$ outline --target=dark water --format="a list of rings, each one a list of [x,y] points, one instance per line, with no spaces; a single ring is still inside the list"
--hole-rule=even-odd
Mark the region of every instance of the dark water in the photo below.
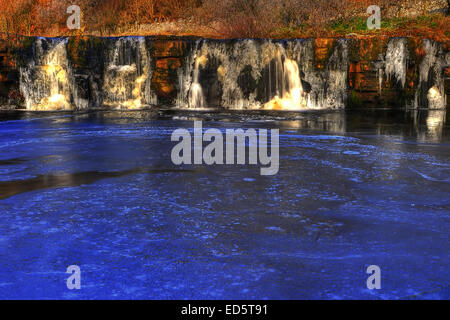
[[[127,112],[96,112],[83,114],[6,112],[0,115],[0,298],[39,298],[234,299],[325,299],[366,298],[370,299],[425,298],[448,299],[450,295],[449,285],[450,149],[450,116],[442,111],[366,111],[322,113],[253,112],[245,114],[239,113],[159,111]],[[193,120],[204,120],[203,128],[280,128],[280,170],[277,176],[261,176],[259,166],[174,166],[170,159],[172,131],[177,128],[193,128]],[[366,288],[366,267],[374,264],[381,267],[383,289],[371,291]],[[66,289],[66,267],[79,264],[82,272],[82,290],[73,291]]]

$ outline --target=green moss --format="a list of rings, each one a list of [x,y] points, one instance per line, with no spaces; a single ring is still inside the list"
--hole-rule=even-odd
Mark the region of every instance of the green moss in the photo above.
[[[400,17],[402,18],[382,19],[381,27],[385,29],[402,29],[407,28],[411,26],[415,26],[421,28],[428,28],[435,29],[439,27],[439,21],[442,17],[438,15],[426,15],[424,16],[419,16],[414,18]]]
[[[399,17],[401,18],[383,19],[382,18],[381,24],[381,28],[384,29],[391,29],[402,28],[407,25],[410,21],[411,20],[405,17]]]
[[[332,23],[330,27],[333,31],[340,33],[351,33],[363,31],[367,30],[367,18],[363,17],[354,17],[354,18],[347,20],[338,20]]]
[[[440,25],[439,24],[437,20],[438,16],[434,15],[427,15],[425,16],[420,16],[416,18],[417,24],[423,26],[427,26],[432,28],[436,28]]]

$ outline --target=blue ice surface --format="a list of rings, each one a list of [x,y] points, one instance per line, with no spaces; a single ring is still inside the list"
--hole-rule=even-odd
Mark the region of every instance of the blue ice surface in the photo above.
[[[421,143],[389,136],[304,131],[300,128],[280,129],[280,172],[274,176],[261,176],[259,166],[217,166],[196,165],[177,167],[171,163],[170,152],[175,143],[170,141],[171,132],[179,127],[192,129],[193,121],[87,115],[52,116],[0,122],[0,160],[17,159],[0,165],[0,182],[24,180],[21,187],[36,176],[104,172],[117,172],[141,168],[148,169],[116,177],[100,179],[79,185],[19,192],[0,201],[0,299],[449,299],[449,281],[450,147],[448,142]],[[67,290],[65,269],[70,265],[80,265],[82,290]],[[366,267],[377,264],[381,269],[381,290],[369,290],[366,286]],[[204,128],[225,128],[255,127],[261,124],[230,121],[212,121],[203,123]],[[278,125],[269,122],[266,127]]]

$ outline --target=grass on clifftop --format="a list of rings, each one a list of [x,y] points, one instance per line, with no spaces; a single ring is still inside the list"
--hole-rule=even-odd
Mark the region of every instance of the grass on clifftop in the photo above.
[[[148,25],[143,28],[113,34],[114,36],[137,35],[160,35],[193,36],[222,39],[242,37],[243,38],[273,38],[277,39],[294,38],[325,37],[373,36],[408,37],[416,37],[433,39],[445,43],[450,43],[450,17],[439,14],[434,14],[410,18],[405,17],[386,19],[381,19],[381,29],[375,30],[368,30],[367,25],[367,17],[356,17],[345,20],[338,20],[330,23],[320,28],[311,26],[306,24],[301,24],[295,27],[280,26],[276,26],[264,36],[256,35],[238,34],[230,36],[219,28],[214,29],[205,25],[198,25],[181,21],[152,25]]]
[[[443,42],[449,42],[450,38],[450,18],[439,14],[435,14],[411,18],[403,17],[399,18],[381,19],[381,29],[375,30],[367,30],[367,17],[356,17],[346,20],[340,20],[333,22],[329,25],[321,29],[313,29],[309,26],[305,25],[298,28],[280,28],[274,31],[271,36],[276,38],[329,37],[345,37],[350,35],[359,36],[408,36],[428,38]]]

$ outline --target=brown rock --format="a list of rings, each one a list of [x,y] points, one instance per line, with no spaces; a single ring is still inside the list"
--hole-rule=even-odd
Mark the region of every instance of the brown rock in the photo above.
[[[158,97],[167,98],[173,98],[176,93],[176,89],[174,85],[175,82],[173,78],[176,74],[177,69],[181,67],[181,62],[179,58],[165,58],[156,60],[155,69],[152,79],[152,85],[155,90]]]
[[[318,38],[316,39],[315,40],[315,65],[317,69],[324,69],[329,58],[332,52],[332,50],[334,46],[335,40],[331,38]]]
[[[153,52],[153,56],[156,58],[181,57],[186,54],[187,44],[185,41],[179,40],[153,40],[151,45]]]

